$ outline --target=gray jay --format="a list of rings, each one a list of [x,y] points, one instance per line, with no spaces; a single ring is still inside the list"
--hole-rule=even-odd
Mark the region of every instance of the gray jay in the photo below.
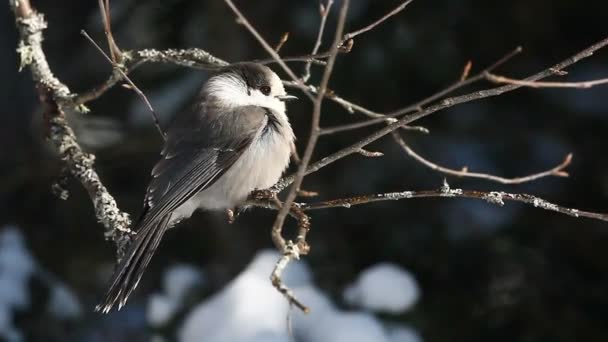
[[[279,77],[266,66],[253,63],[238,63],[222,69],[205,83],[189,109],[174,119],[166,133],[166,141],[159,160],[151,172],[152,177],[145,196],[143,213],[135,225],[136,235],[112,276],[105,298],[95,309],[107,314],[116,303],[121,308],[137,285],[167,229],[191,215],[197,209],[213,210],[234,208],[244,203],[251,192],[257,189],[265,189],[277,182],[289,163],[294,135],[286,114],[285,101],[296,98],[287,94]]]

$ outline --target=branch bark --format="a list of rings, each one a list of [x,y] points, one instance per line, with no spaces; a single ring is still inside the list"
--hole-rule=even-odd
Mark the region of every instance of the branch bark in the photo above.
[[[468,198],[482,200],[492,204],[501,206],[505,205],[505,201],[518,202],[534,206],[536,208],[552,211],[577,218],[581,217],[608,222],[608,213],[598,213],[560,206],[533,195],[513,193],[498,191],[487,192],[474,190],[451,189],[445,186],[437,190],[410,191],[392,192],[358,196],[311,203],[297,203],[298,207],[304,211],[334,208],[350,208],[354,206],[384,201],[390,201],[419,198]]]
[[[406,154],[421,164],[435,171],[448,175],[462,177],[484,179],[504,184],[519,184],[536,180],[545,177],[551,176],[564,177],[568,177],[569,175],[565,170],[571,163],[573,155],[570,152],[560,164],[548,170],[541,172],[521,177],[507,178],[484,173],[471,172],[467,169],[457,170],[444,167],[432,162],[416,153],[403,139],[395,130],[392,134],[393,138]]]
[[[443,100],[439,103],[430,106],[420,111],[406,115],[397,121],[373,133],[353,144],[323,158],[309,166],[305,172],[306,175],[316,172],[326,166],[349,155],[357,152],[362,148],[403,126],[425,117],[438,111],[443,110],[464,103],[496,96],[515,90],[521,87],[520,85],[510,85],[503,86],[482,90],[459,96],[450,97]],[[569,66],[593,55],[594,52],[603,48],[608,45],[608,38],[606,38],[559,63],[551,67],[537,73],[525,79],[527,81],[536,81],[558,73]],[[282,179],[272,187],[272,192],[279,192],[291,184],[295,179],[295,173]],[[367,122],[381,122],[385,119],[372,119]],[[400,115],[401,110],[389,116],[396,115]]]
[[[56,147],[59,157],[65,164],[70,173],[87,191],[94,206],[96,218],[105,227],[105,237],[115,242],[119,260],[122,256],[131,236],[129,215],[119,209],[115,200],[103,184],[94,168],[94,156],[83,151],[66,120],[63,107],[70,108],[64,103],[71,102],[73,96],[68,87],[57,79],[51,71],[42,48],[42,32],[47,26],[43,15],[33,10],[28,0],[11,0],[10,5],[15,15],[17,27],[19,31],[19,53],[21,57],[21,68],[29,67],[38,91],[40,100],[44,110],[44,118],[47,125],[48,138]],[[57,99],[67,100],[63,103]]]

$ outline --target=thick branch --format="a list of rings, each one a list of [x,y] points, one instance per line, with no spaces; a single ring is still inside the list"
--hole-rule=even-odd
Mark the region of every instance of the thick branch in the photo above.
[[[29,66],[43,106],[45,120],[48,126],[48,136],[57,149],[60,158],[64,162],[72,176],[79,181],[89,194],[93,203],[97,219],[106,228],[105,236],[115,242],[119,259],[122,255],[132,233],[129,228],[130,222],[129,215],[119,209],[116,202],[102,183],[98,175],[93,168],[94,156],[83,152],[72,130],[66,120],[61,105],[70,102],[72,95],[67,87],[52,74],[41,45],[42,39],[42,30],[47,27],[42,14],[32,10],[28,0],[12,0],[10,4],[15,14],[20,40],[19,47],[22,63],[21,67]]]

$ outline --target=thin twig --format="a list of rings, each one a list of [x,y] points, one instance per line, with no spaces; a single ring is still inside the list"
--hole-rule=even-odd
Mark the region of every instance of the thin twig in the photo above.
[[[425,98],[413,104],[385,114],[381,113],[361,111],[361,106],[355,105],[351,107],[373,118],[369,120],[354,123],[335,126],[331,127],[323,128],[321,132],[322,135],[327,135],[365,127],[385,122],[391,118],[395,118],[402,115],[416,111],[420,111],[422,107],[426,105],[442,98],[450,94],[459,89],[481,80],[485,78],[485,73],[494,70],[505,63],[509,60],[514,57],[522,51],[522,47],[517,47],[505,55],[488,67],[471,77],[464,79],[461,78],[444,89]],[[340,102],[347,103],[344,105],[351,105],[346,101],[341,99]]]
[[[593,87],[599,85],[608,84],[608,78],[599,79],[595,80],[578,82],[544,82],[532,81],[520,80],[497,75],[490,73],[486,73],[485,76],[486,79],[492,82],[502,84],[510,84],[534,88],[576,88],[585,89]]]
[[[322,58],[326,58],[330,55],[327,53],[322,54],[310,55],[295,56],[281,57],[284,62],[302,62],[309,63],[322,66],[327,65],[325,61],[321,60]],[[252,62],[262,64],[268,64],[277,63],[275,59],[269,58],[271,59],[264,59],[252,60]]]
[[[145,95],[134,83],[121,68],[121,66],[113,62],[111,59],[95,41],[87,34],[85,30],[81,30],[81,34],[97,49],[112,66],[114,71],[117,71],[129,84],[132,90],[136,92],[138,95],[144,102],[150,111],[153,117],[153,121],[163,140],[166,140],[166,134],[162,128],[157,114],[148,99]]]
[[[384,156],[384,153],[377,151],[369,151],[365,149],[361,148],[356,152],[366,157],[371,158],[375,158]]]
[[[328,0],[324,6],[321,1],[320,5],[319,3],[320,21],[319,28],[316,40],[314,46],[312,50],[311,55],[317,54],[322,42],[326,21],[328,16],[330,12],[331,7],[333,4],[333,0]],[[301,78],[304,83],[308,81],[311,75],[310,71],[311,69],[311,62],[307,62],[304,68],[303,74]]]
[[[289,212],[291,205],[295,199],[299,190],[319,136],[319,124],[320,120],[322,103],[324,98],[338,52],[338,48],[342,34],[348,9],[349,0],[344,0],[341,7],[334,40],[330,49],[331,54],[327,62],[314,104],[310,133],[306,148],[294,179],[294,183],[286,197],[283,206],[279,212],[272,227],[273,237],[279,237],[286,217]],[[275,242],[281,251],[284,247],[284,242],[277,238]]]
[[[294,82],[303,86],[301,81],[295,74],[287,65],[278,54],[259,33],[248,20],[233,3],[232,0],[224,0],[226,4],[230,7],[239,20],[239,23],[245,26],[247,29],[269,54],[275,60]],[[312,101],[314,101],[314,96],[303,87],[305,95]]]
[[[108,47],[110,51],[111,57],[112,62],[116,64],[121,64],[123,59],[122,53],[120,49],[117,45],[114,39],[111,27],[111,16],[110,11],[109,0],[98,0],[99,7],[104,27],[104,31],[107,39]]]
[[[461,75],[460,80],[461,82],[467,79],[469,75],[473,65],[471,60],[469,60],[465,65],[465,66]]]
[[[350,208],[354,206],[376,202],[418,198],[428,198],[432,197],[449,198],[465,198],[480,199],[492,204],[503,206],[505,201],[511,201],[525,203],[541,209],[548,210],[574,217],[583,217],[603,221],[608,221],[608,213],[598,213],[560,206],[535,196],[527,194],[521,194],[498,191],[488,192],[472,190],[452,189],[443,187],[437,190],[415,191],[405,191],[376,194],[359,196],[312,203],[298,203],[299,208],[305,211],[332,208]]]
[[[382,128],[361,140],[332,154],[325,157],[309,166],[305,173],[307,175],[315,172],[326,166],[351,154],[356,152],[367,145],[383,137],[389,133],[403,126],[427,116],[438,111],[460,104],[491,97],[497,96],[520,88],[522,86],[516,85],[505,85],[498,87],[482,90],[459,96],[450,97],[443,100],[439,103],[428,107],[421,111],[404,116],[399,121]],[[608,38],[605,38],[600,41],[553,66],[526,78],[527,81],[536,81],[554,75],[569,66],[593,55],[594,52],[608,46]],[[274,192],[281,191],[295,180],[295,175],[293,174],[282,179],[270,189]]]
[[[284,44],[288,41],[289,37],[289,32],[285,32],[281,37],[274,50],[278,53],[279,53]]]
[[[344,36],[342,40],[341,45],[346,42],[361,34],[369,31],[373,29],[380,24],[405,9],[406,6],[410,4],[414,0],[407,0],[385,15],[369,25],[358,30],[348,33]]]
[[[460,177],[475,178],[484,179],[504,184],[519,184],[536,180],[545,177],[551,176],[564,177],[568,177],[569,175],[565,170],[571,163],[573,155],[569,153],[560,164],[548,170],[522,177],[506,178],[489,174],[472,172],[468,171],[468,169],[456,170],[440,166],[417,154],[402,138],[395,130],[392,134],[394,139],[406,154],[410,156],[423,165],[433,170],[449,175]]]
[[[98,98],[105,94],[108,90],[118,83],[124,79],[123,74],[118,71],[118,69],[114,69],[111,75],[105,82],[94,88],[85,92],[80,93],[73,98],[72,103],[75,105],[82,105]],[[144,63],[140,61],[128,67],[124,72],[127,75]]]
[[[182,66],[194,68],[199,68],[211,70],[215,70],[230,65],[230,63],[212,55],[208,52],[204,50],[196,48],[192,48],[190,49],[170,49],[164,50],[146,49],[137,51],[130,53],[131,58],[136,61],[141,60],[145,62],[167,63],[171,63]]]

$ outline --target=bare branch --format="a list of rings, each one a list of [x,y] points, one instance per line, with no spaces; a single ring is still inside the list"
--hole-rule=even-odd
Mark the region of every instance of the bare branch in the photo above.
[[[460,79],[454,83],[440,91],[411,105],[405,107],[386,114],[372,112],[372,115],[361,110],[362,106],[353,106],[353,108],[375,119],[331,127],[323,128],[321,134],[333,134],[341,132],[365,127],[385,122],[395,122],[387,120],[409,113],[422,110],[422,107],[446,96],[459,89],[481,80],[485,78],[485,73],[494,70],[518,54],[523,50],[520,46],[511,51],[494,63],[472,77],[463,79],[462,74]],[[340,102],[346,102],[344,99]]]
[[[37,86],[41,102],[44,109],[44,118],[48,125],[48,136],[55,146],[59,154],[59,158],[66,163],[71,175],[80,182],[87,191],[93,203],[97,219],[105,228],[105,237],[112,240],[116,243],[118,259],[122,258],[130,238],[134,233],[129,229],[131,222],[128,214],[119,209],[116,202],[101,181],[93,167],[95,159],[94,155],[83,152],[77,141],[73,131],[69,126],[63,112],[52,98],[52,90],[39,83]]]
[[[350,40],[359,35],[369,31],[373,29],[380,24],[405,9],[406,6],[410,4],[414,0],[407,0],[388,13],[371,24],[365,27],[355,31],[346,34],[343,38],[341,44]]]
[[[581,217],[604,221],[608,221],[608,213],[598,213],[560,206],[533,195],[512,193],[499,191],[487,192],[473,190],[453,189],[443,187],[437,190],[415,191],[407,191],[384,193],[352,197],[312,203],[298,203],[299,208],[305,211],[332,208],[350,208],[353,206],[383,201],[389,201],[418,198],[431,198],[435,197],[444,198],[467,198],[483,200],[489,203],[503,206],[505,201],[521,202],[542,209],[556,212],[573,217]]]
[[[122,53],[120,49],[115,42],[111,28],[111,16],[110,11],[109,0],[98,0],[99,7],[104,27],[104,32],[106,36],[109,50],[110,50],[112,62],[118,64],[122,63],[123,58]]]
[[[296,84],[300,84],[306,96],[312,101],[314,101],[314,97],[306,89],[303,85],[301,81],[295,74],[286,64],[281,58],[278,54],[267,42],[251,24],[248,20],[233,3],[232,0],[224,0],[226,4],[230,7],[235,14],[239,20],[239,23],[245,26],[247,29],[256,39],[262,46],[281,67]]]
[[[403,150],[407,154],[423,165],[433,170],[449,175],[460,177],[475,178],[484,179],[504,184],[519,184],[532,181],[549,176],[568,177],[569,175],[564,169],[571,164],[573,154],[570,152],[560,164],[546,171],[541,172],[522,177],[506,178],[484,173],[469,172],[468,169],[456,170],[440,166],[424,158],[415,152],[402,138],[397,132],[392,132],[393,138]]]
[[[228,66],[230,63],[214,56],[201,49],[194,48],[190,49],[172,49],[162,50],[146,49],[133,52],[130,57],[134,60],[140,60],[144,62],[169,63],[187,67],[207,69],[215,70],[225,66]]]
[[[381,157],[384,156],[384,153],[377,151],[369,151],[365,149],[361,148],[362,149],[359,149],[358,153],[366,157],[373,158]]]
[[[334,39],[330,51],[331,54],[327,62],[314,104],[310,134],[305,151],[300,164],[294,178],[294,183],[286,197],[283,206],[277,215],[272,228],[272,232],[281,232],[285,219],[299,190],[318,139],[320,130],[319,126],[322,104],[327,88],[338,52],[338,48],[342,34],[345,22],[349,4],[349,0],[344,0],[341,7]],[[306,232],[300,231],[298,235],[298,247],[301,248],[300,243],[305,242]],[[280,250],[285,249],[285,242],[279,240],[274,242]]]
[[[351,154],[391,132],[403,126],[427,116],[438,111],[460,104],[491,97],[497,96],[520,88],[522,86],[516,85],[504,85],[504,86],[482,90],[459,96],[450,97],[443,100],[439,103],[428,107],[418,112],[407,115],[400,119],[394,123],[382,128],[361,140],[328,156],[325,157],[309,166],[305,173],[307,175],[315,172],[326,166]],[[608,45],[608,37],[589,47],[579,52],[567,59],[553,66],[526,78],[527,81],[536,81],[555,74],[571,65],[576,63],[583,59],[592,56],[594,52],[603,48]],[[279,192],[292,183],[295,178],[293,174],[282,179],[270,189],[274,192]]]
[[[28,0],[11,0],[10,4],[15,16],[19,33],[22,67],[29,66],[44,109],[44,117],[48,127],[48,137],[56,147],[60,158],[65,164],[71,175],[87,190],[95,208],[95,214],[98,220],[105,227],[105,237],[114,241],[116,245],[118,257],[122,257],[131,235],[129,215],[119,209],[115,200],[105,187],[93,167],[94,161],[94,156],[83,152],[72,130],[67,122],[59,100],[69,101],[73,96],[69,89],[52,74],[41,45],[42,39],[42,31],[47,27],[42,15],[32,9]]]
[[[326,5],[323,5],[321,2],[319,5],[319,9],[321,20],[319,26],[318,34],[312,51],[311,55],[317,54],[322,42],[326,21],[331,9],[331,7],[333,4],[333,0],[327,0]],[[303,74],[301,78],[303,82],[307,82],[311,76],[310,71],[311,67],[311,63],[309,61],[305,66]]]
[[[278,53],[286,42],[288,41],[289,37],[289,32],[285,32],[281,37],[279,41],[274,50]]]
[[[471,60],[469,60],[465,65],[464,69],[463,67],[463,72],[461,75],[460,80],[461,82],[467,79],[469,75],[473,65]]]
[[[522,86],[526,87],[537,88],[576,88],[585,89],[593,87],[599,85],[608,84],[608,78],[599,79],[595,80],[579,82],[543,82],[533,81],[519,80],[502,76],[497,75],[490,73],[486,73],[485,76],[486,79],[492,82],[500,84],[509,84]]]
[[[137,93],[137,94],[144,102],[153,116],[153,121],[163,140],[166,140],[166,135],[160,124],[158,116],[148,99],[145,95],[134,83],[127,75],[122,69],[122,66],[115,63],[103,50],[86,32],[87,31],[82,30],[81,33],[102,55],[112,66],[114,70],[120,74],[129,84],[131,89]]]
[[[83,105],[86,103],[96,99],[100,97],[104,94],[111,88],[115,85],[120,82],[124,79],[123,73],[119,72],[115,67],[110,77],[103,83],[96,87],[88,91],[79,94],[75,96],[72,100],[72,105]],[[143,64],[143,61],[138,61],[140,62],[135,63],[124,70],[120,69],[127,75],[138,67]]]
[[[318,65],[322,65],[323,67],[327,63],[321,59],[329,57],[329,53],[321,53],[323,54],[309,55],[296,56],[280,57],[285,62],[303,62]],[[272,59],[263,59],[253,60],[252,62],[263,64],[268,64],[277,63],[276,60]],[[293,82],[291,81],[285,81],[288,82]]]

